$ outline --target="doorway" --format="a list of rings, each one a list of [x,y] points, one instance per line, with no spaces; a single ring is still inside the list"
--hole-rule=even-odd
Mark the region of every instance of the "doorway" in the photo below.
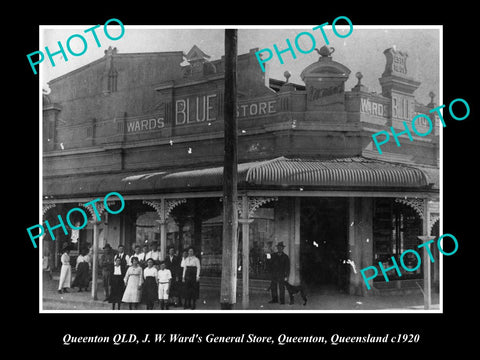
[[[300,274],[303,282],[309,286],[325,290],[346,291],[348,284],[348,269],[344,262],[348,257],[348,218],[348,203],[346,198],[301,198],[300,223]]]

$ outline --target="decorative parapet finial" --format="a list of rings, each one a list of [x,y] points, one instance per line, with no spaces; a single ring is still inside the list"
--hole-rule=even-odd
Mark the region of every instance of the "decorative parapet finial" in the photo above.
[[[110,45],[107,50],[104,50],[104,54],[107,56],[116,55],[117,53],[117,49],[116,47],[112,48]]]
[[[315,52],[316,50],[318,54],[322,57],[318,59],[320,60],[324,58],[331,58],[331,54],[333,54],[335,50],[335,48],[333,47],[329,47],[325,45],[319,49],[315,48]]]
[[[286,79],[286,83],[290,82],[289,81],[290,76],[291,78],[291,74],[288,70],[283,73],[285,74],[283,74]]]
[[[429,95],[430,99],[430,103],[426,106],[433,108],[437,105],[435,104],[434,100],[436,95],[433,91],[430,91],[428,95]]]
[[[361,72],[357,72],[355,75],[358,80],[357,86],[360,86],[361,84],[361,79],[363,78],[363,74]]]
[[[357,72],[355,75],[358,80],[357,84],[352,88],[352,91],[358,92],[360,91],[364,92],[368,92],[368,88],[361,83],[361,79],[363,78],[363,74],[361,72]]]

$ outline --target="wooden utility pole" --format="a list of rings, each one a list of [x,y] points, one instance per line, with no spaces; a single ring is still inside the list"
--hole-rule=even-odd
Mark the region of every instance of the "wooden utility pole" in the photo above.
[[[93,249],[92,253],[93,257],[92,266],[92,280],[91,295],[93,300],[97,300],[98,298],[97,294],[98,276],[97,277],[98,271],[98,223],[95,219],[94,221],[93,240]]]
[[[237,130],[236,107],[236,85],[237,29],[225,29],[225,80],[224,103],[224,159],[223,182],[223,212],[222,269],[220,303],[221,309],[228,310],[233,309],[236,302],[237,268],[237,252],[238,248],[237,231],[237,182]]]

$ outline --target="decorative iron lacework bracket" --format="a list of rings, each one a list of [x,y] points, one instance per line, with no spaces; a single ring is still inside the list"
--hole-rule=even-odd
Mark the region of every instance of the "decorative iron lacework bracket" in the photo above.
[[[251,218],[257,209],[263,205],[269,202],[273,201],[277,201],[279,199],[276,197],[252,197],[248,196],[248,211],[245,215],[243,209],[242,196],[237,199],[236,205],[239,217],[239,219],[247,219]],[[218,199],[222,202],[223,198]]]
[[[420,217],[422,219],[424,219],[423,212],[423,203],[424,201],[421,197],[420,199],[416,198],[397,198],[396,197],[395,202],[404,204],[414,209]]]
[[[438,220],[439,222],[440,217],[439,215],[435,213],[431,213],[430,216],[430,223],[429,221],[430,228],[430,232],[432,231],[433,227]]]
[[[160,221],[166,221],[170,214],[173,209],[180,204],[185,203],[186,203],[186,199],[166,199],[162,204],[162,201],[156,201],[144,200],[143,203],[144,204],[148,205],[154,208],[160,218]]]
[[[95,206],[99,215],[97,215],[101,218],[105,210],[105,206],[103,202],[98,202],[97,204],[93,204],[89,206],[84,206],[84,204],[80,203],[78,203],[78,205],[86,209],[90,215],[91,217],[90,223],[100,222],[97,220],[97,216],[93,207],[94,206]]]
[[[247,219],[252,218],[257,209],[267,203],[272,201],[276,201],[279,199],[276,197],[248,197],[248,213],[246,214],[243,213],[242,201],[241,197],[237,202],[237,209],[239,214],[239,218]]]
[[[409,206],[415,210],[422,220],[424,219],[423,208],[423,204],[424,200],[420,198],[397,198],[396,197],[395,202],[404,204],[408,206]],[[431,231],[436,222],[440,219],[439,213],[435,212],[429,212],[429,230]]]
[[[48,201],[44,201],[42,205],[42,216],[44,216],[49,209],[56,207],[56,204],[52,202]]]

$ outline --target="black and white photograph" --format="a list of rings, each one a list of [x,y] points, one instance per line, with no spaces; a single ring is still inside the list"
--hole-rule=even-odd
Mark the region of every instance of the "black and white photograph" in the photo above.
[[[4,276],[4,296],[12,305],[5,311],[15,317],[7,342],[13,349],[35,349],[37,356],[103,356],[118,358],[168,356],[210,358],[239,356],[270,357],[389,356],[424,356],[473,347],[475,332],[476,216],[475,205],[477,136],[476,109],[475,22],[466,22],[471,10],[459,3],[425,9],[405,3],[357,4],[269,4],[175,4],[170,8],[163,4],[110,4],[109,9],[47,6],[32,7],[6,56],[20,71],[4,66],[5,73],[23,75],[3,88],[20,99],[12,109],[6,157],[16,164],[5,166],[4,177],[20,196],[3,208],[20,224],[3,223],[16,245],[6,245],[5,269],[16,269],[9,284]]]
[[[218,27],[187,28],[110,26],[107,34],[116,41],[106,41],[101,57],[82,55],[83,64],[74,69],[67,61],[52,69],[46,61],[40,65],[42,75],[42,217],[48,226],[40,239],[43,259],[41,311],[146,311],[441,311],[442,258],[435,242],[419,247],[439,237],[441,221],[440,177],[441,173],[440,142],[441,121],[434,109],[443,104],[440,91],[441,27],[353,27],[347,17],[321,32],[314,27],[268,28],[241,27],[232,30],[235,56],[230,60],[224,49],[229,31]],[[74,53],[81,52],[82,41],[74,41],[81,28],[65,29],[43,28],[43,41],[64,37]],[[235,82],[227,89],[228,69],[234,70]],[[232,136],[233,155],[228,153],[226,136]],[[233,114],[236,131],[226,133]],[[226,192],[230,183],[236,197]],[[124,278],[113,281],[118,271]],[[124,291],[121,302],[116,293]]]

